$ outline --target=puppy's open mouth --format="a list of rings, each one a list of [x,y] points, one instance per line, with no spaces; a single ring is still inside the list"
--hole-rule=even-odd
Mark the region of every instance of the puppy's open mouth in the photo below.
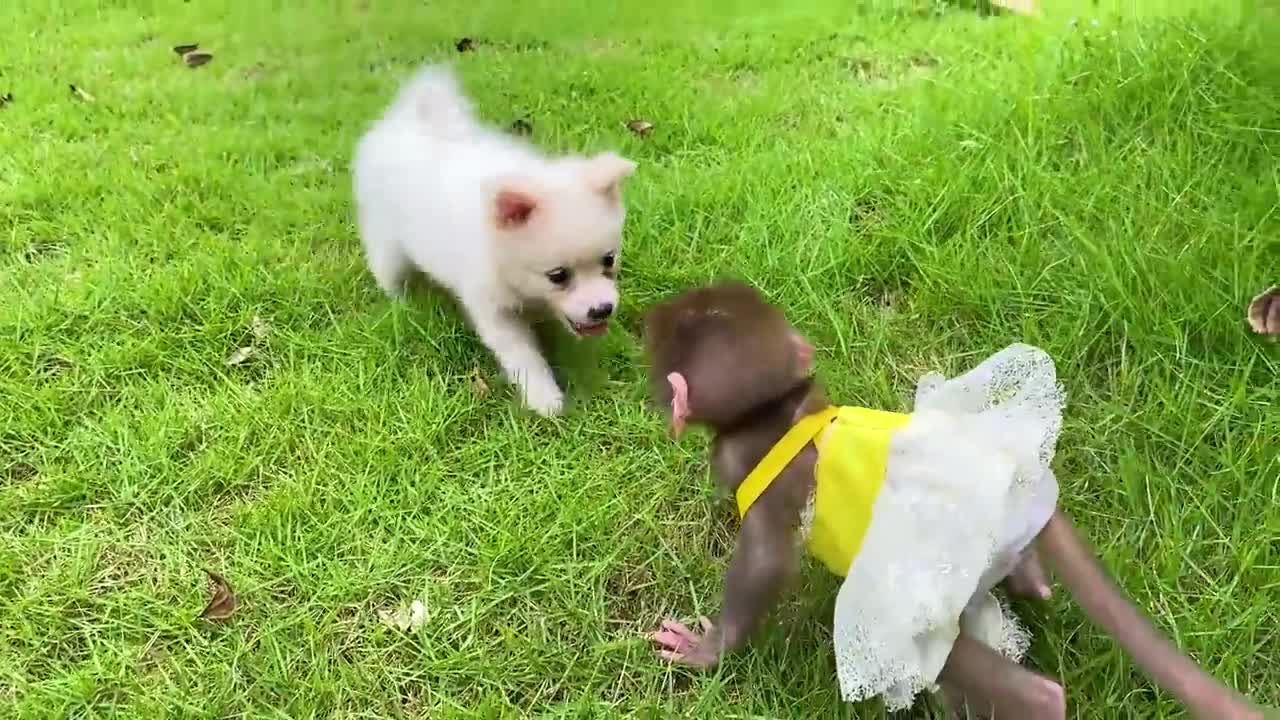
[[[596,336],[603,335],[608,329],[608,321],[588,322],[581,323],[570,321],[568,323],[573,332],[580,336]]]

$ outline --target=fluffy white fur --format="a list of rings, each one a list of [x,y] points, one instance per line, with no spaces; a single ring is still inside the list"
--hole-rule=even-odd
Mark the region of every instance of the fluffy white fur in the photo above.
[[[520,389],[525,404],[542,415],[559,414],[564,398],[529,328],[517,313],[531,304],[551,309],[578,336],[601,334],[619,300],[614,278],[621,265],[621,240],[625,215],[620,186],[636,164],[615,154],[551,157],[518,138],[481,125],[448,66],[427,66],[410,79],[385,113],[358,142],[354,162],[354,189],[359,226],[370,270],[388,296],[400,296],[408,270],[419,269],[457,297],[479,337],[493,352],[508,379]]]

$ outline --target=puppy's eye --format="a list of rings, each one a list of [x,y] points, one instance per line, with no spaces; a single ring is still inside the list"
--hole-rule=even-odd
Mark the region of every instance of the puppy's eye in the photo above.
[[[569,269],[562,267],[557,267],[545,273],[548,280],[558,286],[564,286],[570,281],[572,274]]]
[[[602,264],[605,269],[613,269],[615,262],[615,253],[611,251],[604,255],[601,260]]]

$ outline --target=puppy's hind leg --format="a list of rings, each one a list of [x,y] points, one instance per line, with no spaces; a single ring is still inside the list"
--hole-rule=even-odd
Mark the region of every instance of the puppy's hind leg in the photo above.
[[[383,241],[366,243],[366,257],[368,266],[378,285],[388,297],[395,298],[402,296],[404,292],[404,283],[412,264],[401,248],[392,242]]]
[[[542,416],[558,415],[563,407],[563,395],[528,326],[519,319],[506,311],[468,303],[463,304],[480,339],[493,353],[509,381],[519,388],[525,405]]]

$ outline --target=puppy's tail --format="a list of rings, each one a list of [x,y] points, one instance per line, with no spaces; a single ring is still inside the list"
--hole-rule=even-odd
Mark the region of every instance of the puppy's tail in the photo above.
[[[427,65],[414,74],[403,86],[395,104],[395,112],[411,116],[425,132],[441,137],[453,137],[466,136],[475,126],[474,113],[470,102],[463,93],[451,67],[446,64]]]

